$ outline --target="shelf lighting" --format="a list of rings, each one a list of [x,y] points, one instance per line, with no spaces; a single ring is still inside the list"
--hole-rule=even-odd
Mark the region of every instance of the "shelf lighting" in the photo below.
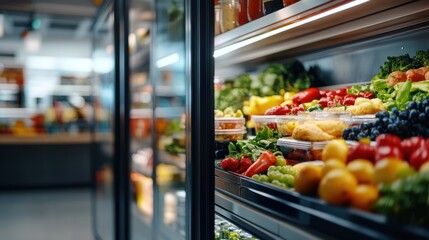
[[[369,1],[370,0],[356,0],[332,9],[321,13],[291,24],[282,27],[260,35],[253,37],[237,43],[231,45],[214,51],[214,58],[216,58],[236,50],[264,39],[286,31],[317,20],[328,16],[345,10],[359,5]]]
[[[175,54],[172,54],[160,59],[156,62],[156,66],[159,68],[165,67],[166,66],[171,65],[178,62],[179,60],[179,54],[177,53],[173,53]]]

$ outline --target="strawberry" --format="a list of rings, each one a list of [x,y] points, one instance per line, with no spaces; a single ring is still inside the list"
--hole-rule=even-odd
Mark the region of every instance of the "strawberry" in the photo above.
[[[234,171],[238,168],[240,163],[238,159],[233,158],[229,157],[231,158],[226,158],[222,160],[220,166],[224,169],[230,171]]]
[[[235,172],[239,174],[243,173],[244,172],[252,165],[252,161],[248,158],[244,157],[245,158],[242,158],[240,162],[239,167]]]

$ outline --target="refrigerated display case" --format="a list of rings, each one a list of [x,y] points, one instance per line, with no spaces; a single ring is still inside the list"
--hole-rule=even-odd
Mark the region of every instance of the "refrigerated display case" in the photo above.
[[[213,152],[213,114],[209,107],[212,103],[213,87],[208,80],[213,74],[212,47],[204,49],[199,46],[211,46],[213,42],[213,35],[207,25],[212,24],[212,14],[205,15],[200,13],[209,13],[209,7],[199,1],[165,0],[160,1],[146,0],[134,0],[130,1],[107,1],[100,10],[94,28],[94,62],[102,71],[95,70],[94,83],[99,91],[99,100],[108,110],[109,121],[107,131],[111,141],[96,141],[94,149],[96,156],[94,167],[97,176],[97,180],[94,193],[95,229],[100,239],[203,239],[208,236],[212,238],[214,217],[213,192],[205,191],[206,186],[213,186],[213,166],[206,157],[208,152]],[[95,136],[99,135],[97,124],[95,124]],[[102,68],[107,64],[111,64],[109,69]],[[106,173],[109,181],[106,185]]]
[[[215,37],[215,72],[214,79],[216,84],[235,78],[242,73],[259,73],[271,63],[284,63],[292,59],[300,60],[305,67],[318,66],[321,79],[314,83],[319,87],[332,89],[370,81],[389,56],[395,56],[406,54],[414,55],[417,50],[427,50],[429,46],[426,41],[429,33],[429,5],[427,1],[322,1],[302,0],[268,15],[245,24]],[[427,239],[429,235],[427,228],[410,224],[399,223],[385,216],[351,208],[331,205],[314,196],[305,196],[296,192],[254,180],[248,177],[215,167],[215,212],[223,217],[263,239]]]

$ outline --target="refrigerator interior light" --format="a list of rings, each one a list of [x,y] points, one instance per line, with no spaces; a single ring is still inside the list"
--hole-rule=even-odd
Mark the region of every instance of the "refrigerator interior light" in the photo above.
[[[236,50],[264,39],[286,31],[300,26],[317,20],[328,16],[345,10],[359,5],[369,1],[370,0],[356,0],[351,2],[321,13],[291,24],[276,29],[262,34],[245,40],[231,45],[214,51],[214,58],[216,58]]]
[[[0,38],[3,37],[4,33],[4,15],[2,14],[0,14]]]
[[[158,60],[157,60],[156,64],[158,68],[160,68],[171,65],[178,62],[179,60],[179,55],[178,53],[174,53]]]

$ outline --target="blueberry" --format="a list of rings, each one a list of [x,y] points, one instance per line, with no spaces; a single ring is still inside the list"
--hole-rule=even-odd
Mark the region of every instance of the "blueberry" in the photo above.
[[[407,120],[409,115],[409,111],[407,110],[403,110],[405,111],[401,111],[399,115],[400,119],[402,119]]]
[[[422,112],[421,114],[420,112],[418,119],[419,117],[419,122],[421,123],[425,123],[426,121],[426,115]]]
[[[368,128],[368,127],[367,123],[362,123],[361,126],[362,131],[363,130],[367,130]]]
[[[399,111],[397,107],[393,107],[391,111],[391,114],[395,116],[398,116],[399,115]]]
[[[417,121],[419,117],[419,112],[415,109],[413,109],[410,111],[409,120],[411,120],[413,123],[416,119]]]
[[[360,131],[359,127],[355,126],[354,125],[351,129],[351,131],[355,133],[359,133]]]
[[[418,111],[423,112],[425,107],[423,103],[418,103],[417,106],[417,110],[420,110]]]
[[[353,132],[352,131],[349,135],[349,138],[348,139],[352,140],[356,140],[356,134]]]
[[[395,133],[396,127],[394,124],[389,124],[387,128],[388,133]]]
[[[415,102],[412,102],[408,103],[408,109],[412,110],[410,109],[416,109],[417,107],[417,103]]]
[[[381,112],[377,112],[375,116],[377,117],[375,118],[382,119],[383,117],[383,113]]]
[[[429,116],[429,106],[426,106],[424,110],[425,115],[428,116]]]
[[[426,99],[422,101],[422,103],[425,107],[429,106],[429,98],[426,98]]]
[[[367,137],[366,136],[366,134],[362,132],[358,134],[357,137],[359,139]]]
[[[373,129],[371,133],[371,134],[375,136],[375,137],[379,135],[380,133],[378,129]]]

